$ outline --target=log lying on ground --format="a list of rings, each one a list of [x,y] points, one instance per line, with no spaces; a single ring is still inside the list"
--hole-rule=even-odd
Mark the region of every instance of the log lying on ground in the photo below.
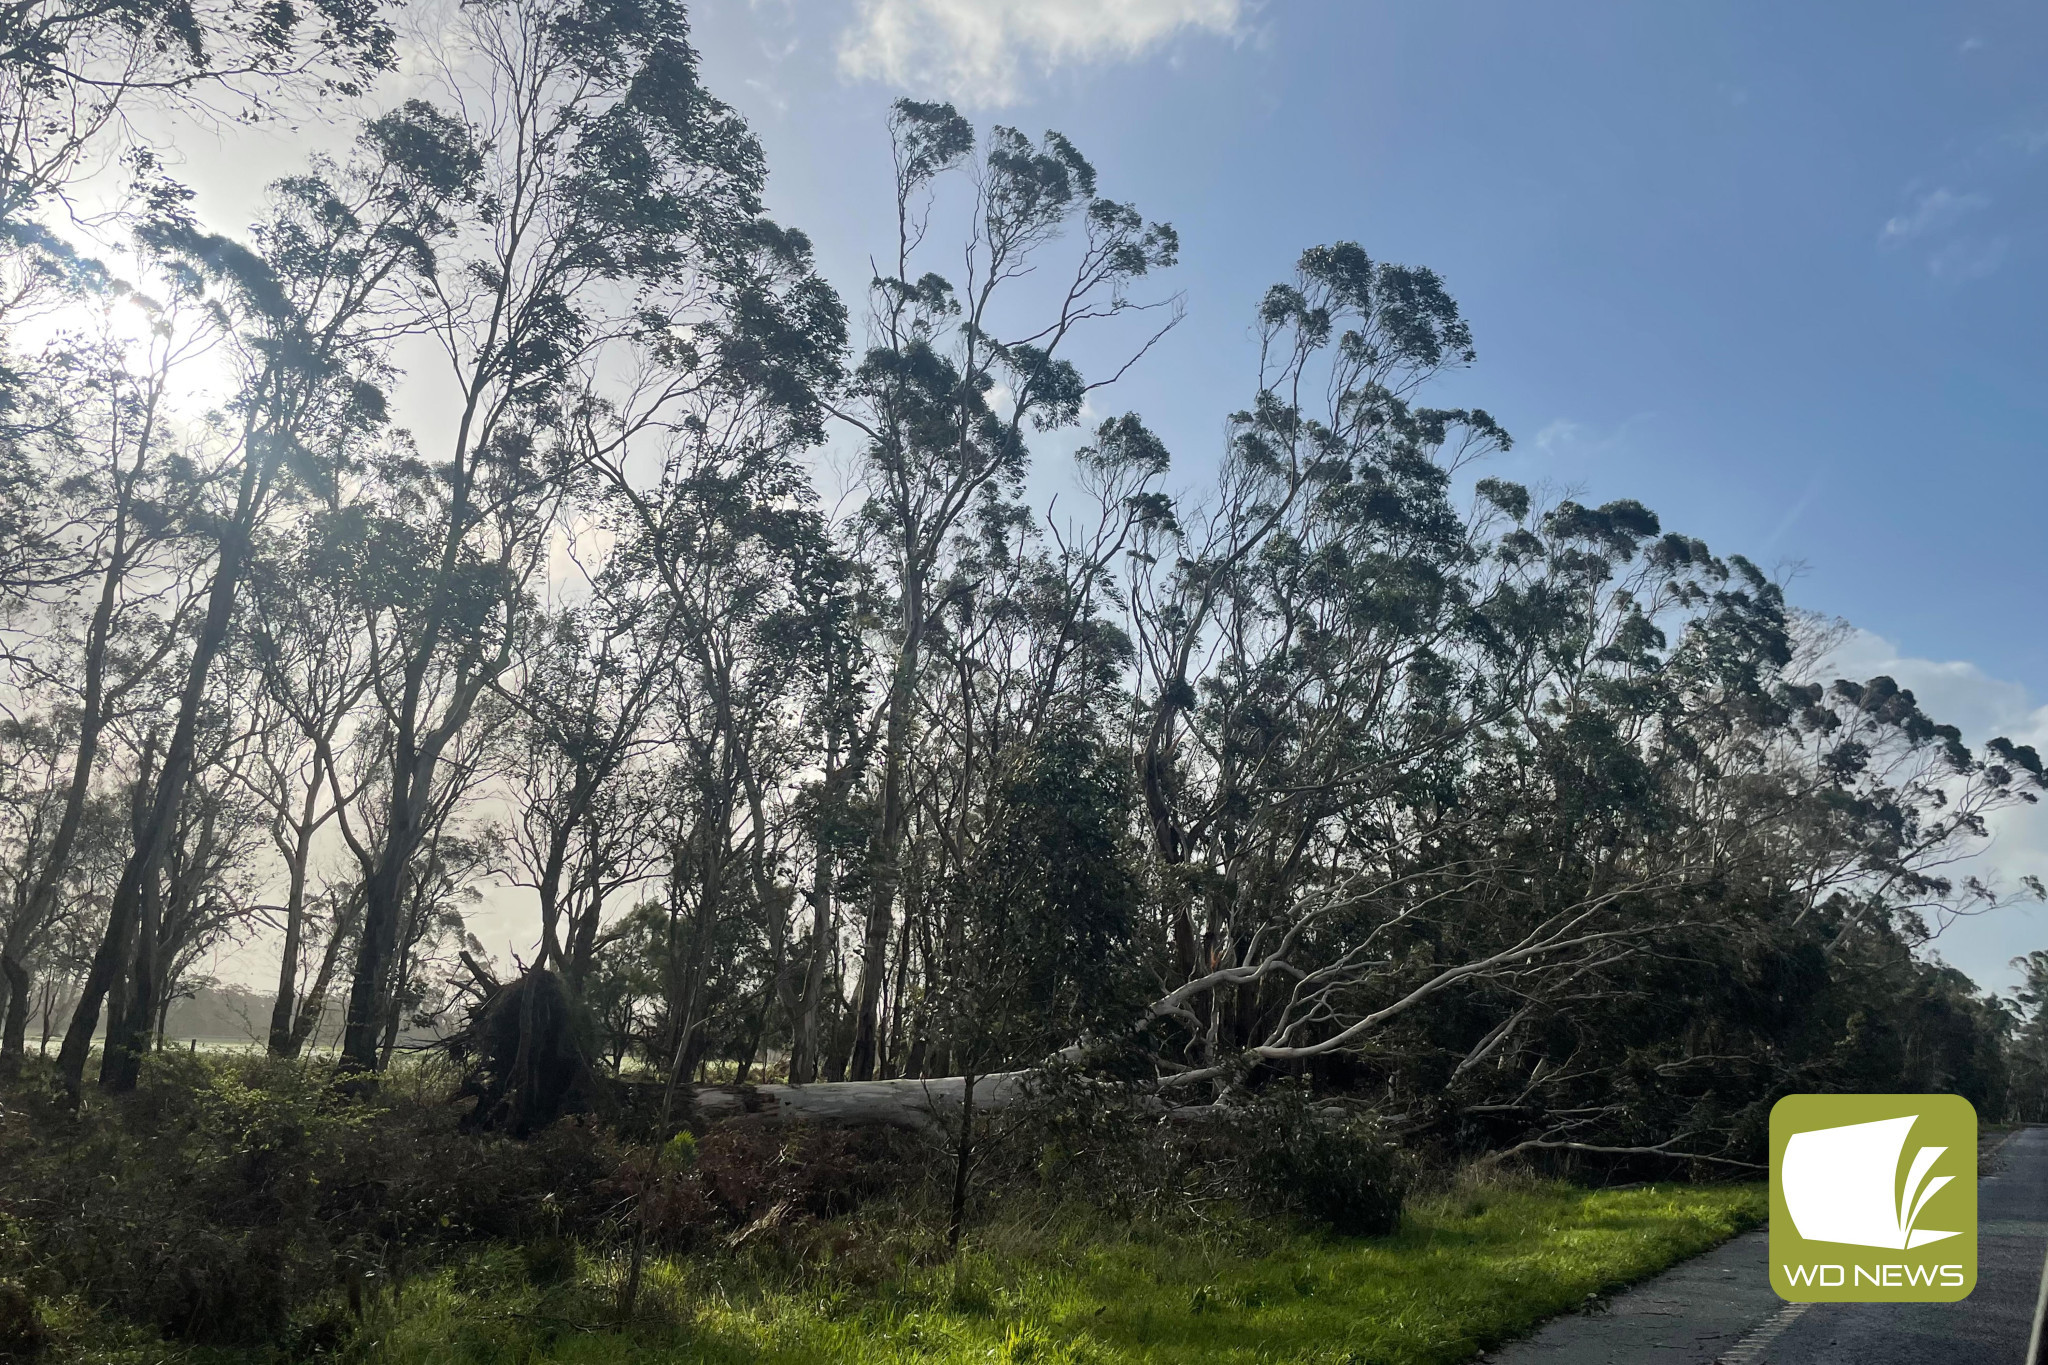
[[[918,1132],[940,1131],[958,1120],[966,1087],[962,1077],[854,1082],[827,1082],[808,1085],[770,1084],[739,1086],[702,1085],[690,1088],[695,1116],[710,1122],[752,1114],[828,1126],[885,1125]],[[1013,1071],[976,1077],[973,1101],[978,1112],[991,1112],[1007,1108],[1029,1095],[1035,1071]]]
[[[751,1115],[829,1126],[885,1125],[916,1132],[944,1131],[958,1122],[965,1086],[964,1078],[956,1077],[806,1084],[765,1084],[741,1086],[699,1085],[689,1091],[695,1117],[712,1122]],[[1000,1112],[1031,1096],[1046,1074],[1037,1070],[1019,1070],[976,1077],[974,1101],[977,1113]],[[1227,1107],[1213,1104],[1173,1105],[1149,1094],[1138,1101],[1164,1122],[1197,1123],[1226,1116]]]
[[[474,979],[468,988],[473,998],[467,1023],[444,1044],[465,1064],[464,1096],[476,1100],[469,1124],[524,1137],[565,1114],[608,1109],[594,1063],[586,1054],[573,1027],[574,1011],[562,982],[551,972],[535,968],[503,984],[466,954],[462,956]],[[808,1084],[702,1085],[678,1089],[696,1121],[712,1122],[749,1116],[826,1126],[876,1125],[943,1135],[958,1128],[966,1081],[958,1077]],[[983,1115],[1007,1110],[1034,1093],[1049,1075],[1043,1067],[979,1075],[974,1082],[974,1108]],[[1156,1095],[1142,1095],[1137,1102],[1164,1121],[1197,1122],[1226,1113],[1216,1104],[1173,1105]]]
[[[462,1096],[476,1100],[469,1125],[524,1137],[565,1114],[606,1108],[594,1064],[584,1051],[573,1024],[574,1011],[563,983],[550,971],[534,968],[505,983],[466,953],[462,957],[474,980],[466,985],[472,999],[465,1025],[444,1044],[466,1067]],[[716,1121],[750,1115],[828,1126],[884,1125],[912,1131],[942,1133],[958,1125],[966,1081],[959,1077],[828,1083],[683,1087],[677,1094],[698,1121]],[[1034,1069],[994,1073],[975,1078],[974,1105],[982,1113],[1002,1111],[1028,1095],[1042,1071]]]

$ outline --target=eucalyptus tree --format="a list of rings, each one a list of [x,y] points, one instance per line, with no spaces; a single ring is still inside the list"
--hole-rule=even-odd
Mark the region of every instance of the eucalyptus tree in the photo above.
[[[1422,407],[1420,386],[1473,355],[1469,332],[1436,278],[1338,246],[1305,254],[1297,281],[1267,295],[1258,401],[1237,418],[1214,506],[1153,536],[1129,586],[1139,704],[1131,748],[1145,812],[1158,991],[1141,1013],[1170,1092],[1199,1084],[1228,1089],[1275,1070],[1381,1074],[1416,1114],[1507,1135],[1521,1147],[1602,1147],[1730,1160],[1727,1118],[1785,1079],[1751,1060],[1776,1041],[1708,1028],[1740,1011],[1677,964],[1742,958],[1741,944],[1833,944],[1869,925],[1854,971],[1889,972],[1897,997],[1922,988],[1879,960],[1915,928],[1915,898],[1966,904],[1989,891],[1941,868],[1982,841],[1989,812],[2032,798],[2040,761],[2003,740],[1974,755],[1887,680],[1822,688],[1796,680],[1793,626],[1778,588],[1743,559],[1721,560],[1632,501],[1534,510],[1525,489],[1481,478],[1469,513],[1451,498],[1457,471],[1506,438],[1484,413]],[[1626,1064],[1713,1076],[1695,1115],[1617,1089]]]
[[[826,1058],[828,1010],[837,1012],[844,998],[840,974],[834,971],[841,944],[839,909],[843,890],[859,891],[843,876],[850,864],[855,870],[868,825],[857,802],[878,735],[867,701],[874,658],[866,643],[875,615],[872,584],[857,553],[819,557],[813,575],[799,590],[803,647],[799,656],[801,724],[816,768],[796,793],[797,816],[806,823],[811,864],[805,895],[811,910],[808,936],[798,947],[788,1069],[792,1083],[816,1082],[825,1064],[845,1061],[843,1054]]]
[[[318,915],[323,900],[313,886],[320,836],[353,809],[369,778],[366,749],[378,738],[374,727],[361,724],[365,698],[376,677],[345,586],[355,525],[338,504],[339,488],[330,486],[330,496],[309,498],[305,517],[262,540],[236,659],[233,708],[248,718],[253,750],[244,783],[266,811],[269,838],[284,871],[279,971],[266,1045],[273,1056],[296,1056],[306,1036],[305,1007],[329,985],[351,922],[347,915]]]
[[[2013,1120],[2039,1123],[2048,1112],[2048,951],[2036,950],[2011,960],[2009,966],[2023,974],[2022,984],[2012,992],[2010,1000],[2001,1002],[2010,1038],[2011,1078],[2008,1113]]]
[[[0,14],[0,252],[29,248],[70,255],[61,240],[34,222],[36,211],[94,169],[94,161],[128,151],[146,173],[155,160],[139,137],[138,103],[204,116],[223,102],[246,114],[314,90],[352,94],[394,59],[393,36],[377,4],[358,0],[321,0],[305,9],[256,6],[229,0],[118,0],[89,4],[78,0],[23,0]]]
[[[945,557],[956,531],[984,498],[1014,496],[1029,461],[1027,435],[1076,423],[1088,393],[1117,376],[1088,382],[1067,354],[1090,325],[1148,307],[1129,295],[1131,283],[1176,261],[1178,241],[1170,226],[1146,223],[1135,208],[1097,195],[1095,170],[1066,137],[1052,132],[1035,144],[1014,128],[991,128],[970,181],[969,225],[958,282],[923,267],[934,189],[941,176],[966,164],[976,147],[973,129],[951,106],[899,100],[890,122],[895,175],[896,237],[888,268],[871,286],[870,342],[848,397],[835,411],[860,433],[867,500],[862,509],[895,605],[889,634],[877,821],[869,855],[869,892],[850,1076],[863,1080],[876,1073],[881,1004],[910,803],[910,762],[926,638],[944,608]],[[1058,280],[1019,306],[1010,303],[1027,277],[1057,269]],[[1071,234],[1077,246],[1057,268],[1046,253]],[[1165,328],[1179,315],[1171,302]]]
[[[694,325],[719,302],[714,269],[736,244],[757,238],[762,156],[740,119],[701,86],[681,5],[513,0],[465,8],[460,20],[471,65],[443,74],[464,121],[445,120],[435,139],[441,155],[470,169],[460,226],[423,280],[415,302],[456,398],[436,457],[388,465],[371,539],[392,547],[392,568],[364,610],[384,669],[374,696],[393,737],[384,823],[375,842],[358,844],[367,901],[343,1051],[348,1066],[373,1069],[406,867],[421,843],[441,756],[512,661],[530,583],[543,564],[554,519],[583,471],[675,413],[691,387]]]
[[[604,564],[591,578],[591,610],[602,613],[608,640],[632,625],[635,654],[569,688],[580,759],[558,802],[568,816],[653,738],[679,739],[689,762],[672,768],[711,808],[743,802],[745,812],[719,816],[720,828],[742,830],[748,881],[772,944],[786,940],[788,890],[771,875],[769,806],[779,800],[796,765],[783,710],[804,672],[796,663],[826,602],[837,561],[799,453],[822,440],[822,397],[839,382],[844,340],[844,307],[816,273],[806,237],[758,219],[737,227],[724,242],[703,242],[694,297],[677,296],[673,340],[659,353],[660,403],[641,412],[609,407],[584,424],[580,444],[596,480],[584,514],[612,543]],[[585,905],[569,958],[572,981],[588,976],[600,909],[594,898]],[[643,807],[663,778],[615,788],[611,802]],[[625,849],[624,830],[592,828],[589,838]],[[699,913],[716,916],[715,897],[708,893]],[[623,866],[613,878],[621,886],[637,877]],[[549,894],[540,877],[545,938]],[[738,787],[728,790],[715,772],[728,770]],[[594,876],[612,855],[585,862]]]
[[[200,230],[180,213],[167,213],[144,227],[144,239],[167,257],[183,262],[189,279],[208,282],[222,338],[232,345],[240,373],[222,462],[229,473],[220,501],[195,527],[212,546],[210,571],[147,810],[137,827],[136,848],[113,894],[106,938],[84,985],[59,1058],[65,1085],[77,1093],[103,1001],[120,974],[121,954],[145,897],[153,896],[192,774],[203,709],[216,661],[229,641],[258,530],[296,484],[327,481],[386,420],[384,397],[376,382],[394,332],[391,291],[398,279],[431,266],[433,240],[447,230],[444,207],[464,191],[474,167],[447,154],[442,125],[425,109],[410,107],[370,122],[361,137],[362,160],[346,170],[324,166],[277,184],[274,210],[257,231],[255,249]]]
[[[0,1073],[14,1073],[24,1055],[29,1018],[39,1005],[69,992],[74,945],[97,934],[103,905],[95,895],[95,883],[110,853],[119,851],[125,832],[120,814],[101,787],[82,800],[55,882],[44,886],[51,837],[69,809],[67,780],[73,731],[46,715],[32,714],[0,722],[0,767],[9,775],[0,785],[0,839],[4,839],[9,858],[0,870],[0,977],[4,977],[4,1011],[0,1019]]]
[[[1690,870],[1635,910],[1658,934],[1563,973],[1503,976],[1431,1023],[1415,1069],[1424,1107],[1503,1147],[1632,1153],[1668,1152],[1711,1162],[1756,1160],[1770,1102],[1787,1091],[1895,1084],[1962,1091],[1995,1108],[2003,1082],[1982,1054],[1995,1049],[2001,1025],[1938,967],[1914,959],[1934,920],[1997,903],[2002,889],[1952,869],[1981,846],[1993,813],[2037,799],[2040,760],[2029,750],[1996,738],[1973,752],[1889,679],[1810,683],[1797,627],[1775,585],[1736,556],[1723,563],[1692,541],[1651,539],[1647,558],[1688,559],[1696,589],[1682,611],[1639,611],[1640,601],[1608,602],[1605,657],[1552,680],[1546,712],[1527,728],[1514,764],[1488,763],[1478,791],[1497,840],[1516,847],[1534,892],[1608,876],[1625,860]],[[1549,536],[1587,512],[1567,506],[1542,529]]]
[[[16,892],[0,915],[0,991],[28,998],[35,946],[65,912],[62,894],[75,877],[74,853],[87,823],[103,766],[103,746],[112,722],[136,705],[178,647],[198,599],[192,584],[197,569],[184,528],[204,490],[188,473],[192,441],[180,428],[179,381],[210,341],[206,328],[190,325],[191,299],[175,285],[163,303],[137,299],[132,306],[152,324],[142,340],[126,341],[105,322],[84,337],[59,339],[25,373],[12,440],[37,470],[43,491],[36,537],[44,555],[34,592],[9,611],[2,630],[15,734],[25,745],[13,765],[11,809],[22,812],[7,849]],[[0,1040],[0,1057],[18,1061],[24,1043],[18,1026]]]
[[[467,933],[464,910],[481,899],[478,884],[499,855],[497,830],[470,829],[445,816],[432,825],[406,874],[393,950],[391,980],[379,1025],[377,1064],[380,1070],[388,1067],[408,1022],[433,1027],[449,1000],[443,987],[461,949],[475,942]]]
[[[1139,697],[1133,747],[1167,959],[1151,1017],[1176,1039],[1182,1083],[1221,1079],[1252,1058],[1279,1060],[1350,1046],[1379,1011],[1352,1014],[1389,928],[1433,903],[1411,879],[1430,834],[1410,813],[1434,771],[1490,711],[1496,675],[1515,668],[1515,652],[1491,627],[1488,607],[1501,588],[1451,499],[1452,474],[1507,439],[1485,412],[1428,408],[1415,400],[1432,378],[1473,358],[1470,330],[1433,272],[1373,262],[1353,244],[1305,252],[1294,282],[1270,289],[1259,311],[1260,356],[1254,405],[1234,416],[1214,502],[1154,536],[1128,587]],[[1523,952],[1554,951],[1577,934],[1568,915],[1516,945]]]
[[[259,877],[253,857],[264,838],[261,807],[248,791],[244,770],[253,758],[251,739],[216,711],[202,741],[191,790],[179,809],[179,826],[169,844],[158,885],[144,897],[127,957],[123,996],[109,1016],[101,1080],[123,1090],[134,1087],[142,1055],[161,1046],[164,1021],[172,1002],[196,988],[191,978],[198,963],[222,944],[247,938],[259,924]]]
[[[510,832],[516,884],[531,886],[538,895],[541,925],[538,966],[558,971],[577,992],[593,967],[607,895],[644,877],[652,859],[644,819],[637,818],[634,763],[660,740],[650,722],[673,671],[673,628],[663,608],[612,565],[598,576],[590,600],[536,620],[538,638],[524,653],[521,678],[504,692],[515,710],[518,753],[509,778],[518,814]]]
[[[1015,1009],[1000,1030],[980,1020],[994,1005],[1009,968],[992,965],[1015,956],[1008,931],[989,934],[979,922],[989,914],[1008,924],[986,896],[993,868],[1007,867],[1017,822],[1038,818],[1016,808],[1020,792],[1052,792],[1019,776],[1051,763],[1074,784],[1079,808],[1100,807],[1081,771],[1107,764],[1129,703],[1123,684],[1131,662],[1131,642],[1120,626],[1116,581],[1123,559],[1173,511],[1156,486],[1168,471],[1168,452],[1134,415],[1104,421],[1075,458],[1075,480],[1091,515],[1042,527],[1023,506],[987,499],[975,516],[975,535],[956,539],[943,592],[946,605],[930,632],[923,695],[924,751],[913,768],[920,805],[908,866],[915,870],[921,894],[905,897],[905,951],[898,953],[896,1019],[888,1031],[905,1074],[946,1073],[956,1065],[989,1066],[991,1046],[1006,1058],[1017,1045]],[[1052,981],[1100,981],[1123,956],[1124,947],[1057,951],[1058,932],[1046,931],[1034,942],[1051,955],[1036,964],[1050,1028],[1081,1029],[1066,1007],[1051,1008]]]
[[[670,873],[672,922],[671,1069],[684,1074],[707,1041],[716,997],[754,1020],[741,1029],[758,1038],[771,1011],[794,1008],[788,953],[794,891],[790,846],[799,832],[788,798],[811,758],[797,716],[818,618],[811,594],[835,573],[836,558],[800,465],[784,450],[717,458],[700,451],[669,466],[658,514],[647,501],[634,552],[662,582],[680,646],[667,698],[666,720],[675,757],[665,781],[673,838]]]
[[[306,922],[319,926],[326,937],[315,962],[310,953],[311,937],[301,940],[308,947],[308,972],[300,977],[306,983],[296,997],[286,1036],[278,1050],[278,1056],[299,1057],[307,1045],[321,1037],[337,982],[345,980],[352,967],[351,952],[360,923],[363,901],[360,880],[343,879],[326,881],[307,896]]]

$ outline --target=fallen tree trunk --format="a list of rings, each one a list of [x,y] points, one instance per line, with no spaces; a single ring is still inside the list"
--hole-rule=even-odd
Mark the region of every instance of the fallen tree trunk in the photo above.
[[[944,1131],[958,1122],[965,1086],[963,1077],[953,1077],[798,1085],[774,1083],[740,1086],[701,1085],[683,1088],[699,1121],[714,1122],[754,1115],[770,1119],[833,1126],[885,1125],[916,1132]],[[977,1112],[1001,1112],[1030,1097],[1046,1073],[1038,1070],[1019,1070],[975,1077],[973,1104]],[[1229,1108],[1214,1104],[1172,1105],[1154,1095],[1138,1097],[1145,1110],[1168,1122],[1197,1123],[1226,1116]]]
[[[918,1132],[941,1130],[960,1113],[965,1089],[963,1077],[920,1079],[733,1086],[703,1085],[689,1088],[693,1114],[702,1120],[715,1121],[750,1115],[829,1126],[885,1125]],[[1035,1071],[1015,1071],[976,1077],[973,1103],[978,1111],[1000,1111],[1027,1097]]]
[[[465,1065],[464,1095],[477,1101],[468,1121],[474,1126],[521,1135],[536,1131],[564,1114],[596,1109],[601,1085],[572,1024],[574,1009],[564,986],[552,972],[536,968],[503,983],[466,953],[461,956],[473,979],[466,987],[474,998],[465,1026],[443,1043]],[[675,1093],[693,1119],[712,1122],[750,1115],[825,1126],[883,1125],[919,1132],[943,1132],[958,1124],[966,1082],[957,1077],[825,1083],[678,1086]],[[974,1108],[982,1112],[1001,1112],[1029,1094],[1040,1069],[992,1073],[974,1079]]]

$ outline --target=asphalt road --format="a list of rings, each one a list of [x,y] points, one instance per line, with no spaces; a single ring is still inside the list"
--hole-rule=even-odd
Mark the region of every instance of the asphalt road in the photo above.
[[[2048,1127],[2019,1132],[1999,1150],[1994,1173],[1979,1179],[1979,1279],[1970,1297],[1954,1304],[1784,1304],[1768,1286],[1766,1233],[1754,1231],[1615,1298],[1605,1311],[1558,1319],[1530,1338],[1484,1357],[1493,1365],[2022,1365],[2048,1239]]]

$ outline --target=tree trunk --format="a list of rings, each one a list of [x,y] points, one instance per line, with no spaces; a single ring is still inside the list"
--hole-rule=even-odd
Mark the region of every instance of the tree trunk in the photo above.
[[[807,1084],[713,1085],[683,1086],[678,1093],[688,1096],[695,1117],[708,1123],[754,1115],[827,1127],[888,1126],[943,1139],[947,1151],[957,1151],[950,1141],[964,1105],[967,1078],[957,1077]],[[1032,1069],[974,1075],[972,1106],[977,1115],[1002,1112],[1029,1098],[1042,1071]],[[1212,1103],[1174,1104],[1155,1094],[1139,1097],[1144,1112],[1164,1122],[1197,1125],[1230,1115],[1231,1107]]]
[[[118,1022],[110,1021],[102,1061],[100,1084],[120,1094],[133,1090],[138,1083],[143,1056],[149,1051],[162,991],[161,933],[162,901],[159,888],[152,884],[144,888],[134,956],[128,978],[128,999]]]
[[[282,1055],[295,1058],[300,1055],[309,1039],[313,1039],[323,1015],[342,947],[359,912],[359,897],[351,896],[337,915],[313,985],[300,1000],[288,1041],[288,1051]]]
[[[60,998],[55,983],[46,980],[43,991],[40,1026],[39,1056],[47,1058],[49,1041],[54,1035],[55,1015]]]
[[[885,967],[900,869],[900,852],[907,816],[903,790],[904,772],[920,650],[923,610],[922,595],[914,581],[906,585],[903,613],[905,635],[892,681],[887,717],[882,792],[882,815],[870,855],[871,894],[859,990],[858,1017],[848,1073],[853,1081],[868,1081],[877,1074],[881,1000],[886,984]]]
[[[672,1017],[676,1020],[675,1071],[680,1078],[694,1074],[702,1055],[701,1026],[705,1021],[701,1007],[715,920],[723,890],[723,859],[713,852],[709,830],[703,830],[700,860],[699,903],[692,928],[690,952],[681,983],[680,1011],[671,1006]]]
[[[378,1068],[380,1072],[388,1070],[395,1050],[402,1022],[403,1011],[395,996],[387,1001],[387,1015],[380,1047]]]
[[[973,1129],[977,1094],[974,1073],[970,1069],[963,1078],[960,1090],[960,1126],[956,1144],[954,1181],[948,1229],[948,1247],[956,1253],[964,1227],[966,1207],[974,1152]]]
[[[378,1074],[388,1070],[404,1020],[404,1001],[409,996],[419,964],[414,955],[423,934],[425,918],[431,913],[430,886],[437,857],[438,834],[433,843],[428,844],[424,864],[412,879],[391,960],[390,981],[382,996],[376,1068]]]
[[[890,1035],[892,1049],[901,1059],[899,1075],[906,1078],[919,1076],[923,1064],[924,1041],[919,1024],[924,1013],[923,1004],[929,988],[929,963],[925,964],[924,986],[914,1007],[911,1001],[912,984],[910,966],[920,918],[925,912],[921,883],[914,894],[905,896],[905,913],[899,945],[899,959],[895,973],[895,998],[893,1002]]]
[[[882,1125],[941,1135],[961,1110],[966,1084],[964,1077],[797,1085],[697,1086],[693,1093],[695,1115],[711,1121],[762,1113],[784,1120],[832,1126]],[[1028,1095],[1034,1071],[1015,1071],[975,1076],[973,1105],[979,1111],[1000,1111]]]
[[[7,989],[4,1025],[0,1025],[0,1076],[10,1076],[18,1072],[25,1049],[25,1037],[30,1010],[33,981],[31,970],[19,956],[11,953],[0,953],[0,973]]]
[[[364,1074],[377,1071],[383,1018],[400,911],[400,885],[406,863],[387,846],[383,857],[365,881],[363,926],[347,1008],[341,1051],[344,1070]],[[390,827],[393,834],[402,830],[406,821],[397,812],[400,801],[394,798]]]
[[[309,785],[294,834],[289,866],[289,879],[285,909],[285,936],[282,948],[279,981],[268,1032],[267,1051],[274,1057],[294,1056],[293,1025],[296,1012],[299,960],[303,947],[305,911],[305,892],[319,789],[317,782]]]
[[[580,774],[570,797],[569,810],[550,832],[547,850],[535,887],[539,902],[542,935],[537,966],[555,970],[571,983],[572,989],[580,988],[580,979],[570,966],[569,956],[564,950],[558,928],[561,911],[561,881],[567,859],[568,846],[583,808],[582,792],[583,780]]]
[[[815,857],[812,894],[813,912],[812,939],[801,992],[801,1004],[794,1024],[789,1078],[793,1083],[804,1084],[816,1080],[820,1050],[820,1015],[831,937],[836,931],[836,917],[832,894],[833,866],[831,856],[820,848]]]
[[[887,1000],[888,1007],[886,1031],[878,1038],[878,1063],[880,1076],[885,1079],[908,1073],[897,1068],[904,1050],[905,1012],[908,990],[913,926],[920,907],[914,880],[904,896],[904,913],[896,957],[892,992]]]
[[[265,490],[264,461],[252,452],[245,463],[234,518],[222,536],[219,562],[209,588],[207,612],[193,647],[173,733],[146,817],[138,829],[134,850],[113,893],[106,935],[96,953],[60,1052],[59,1071],[67,1092],[75,1098],[82,1090],[84,1069],[105,998],[115,982],[121,942],[131,933],[146,892],[152,889],[174,833],[194,761],[200,713],[213,661],[226,642],[247,557],[253,520]]]
[[[566,981],[572,994],[580,998],[594,966],[598,933],[602,920],[605,864],[597,847],[592,847],[581,909],[571,911],[569,957]]]
[[[44,859],[41,875],[27,897],[23,928],[31,935],[51,921],[90,792],[100,739],[106,720],[105,675],[113,618],[130,555],[127,520],[132,481],[122,482],[117,473],[112,546],[98,601],[86,631],[78,740],[63,810]],[[25,1044],[25,1020],[22,1033],[8,1029],[0,1040],[0,1068],[18,1069]],[[153,425],[155,406],[152,400],[149,420]]]

